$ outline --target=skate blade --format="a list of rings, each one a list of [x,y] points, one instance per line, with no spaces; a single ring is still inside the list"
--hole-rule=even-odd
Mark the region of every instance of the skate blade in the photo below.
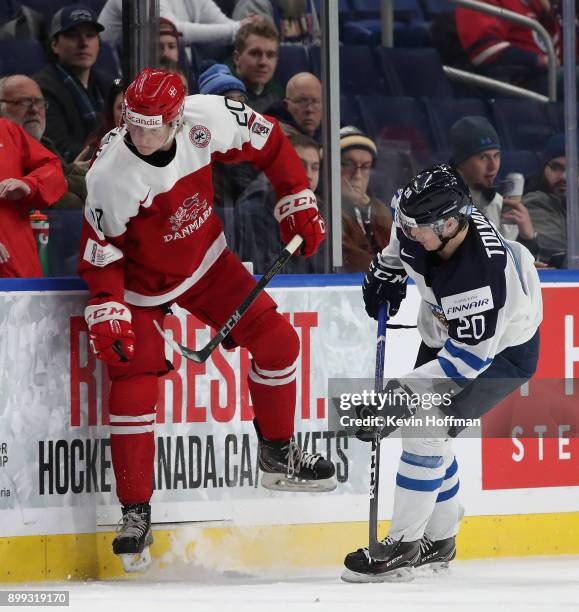
[[[350,583],[373,583],[396,582],[409,582],[414,580],[413,568],[407,567],[403,567],[391,571],[380,574],[367,574],[353,571],[347,568],[343,572],[341,576],[342,581]]]
[[[449,565],[449,561],[440,561],[442,562],[427,563],[429,564],[422,565],[415,567],[415,572],[416,576],[427,577],[435,575],[444,575],[451,572]]]
[[[152,560],[149,548],[147,545],[141,553],[126,553],[118,555],[120,558],[125,572],[129,573],[142,572],[150,565]]]
[[[277,473],[263,473],[261,483],[263,487],[270,490],[304,492],[330,492],[337,488],[337,480],[335,476],[329,479],[317,480],[307,480],[296,478],[288,478],[285,474]]]
[[[434,573],[439,573],[443,574],[449,572],[450,570],[449,562],[447,561],[444,561],[440,562],[436,562],[429,564]]]

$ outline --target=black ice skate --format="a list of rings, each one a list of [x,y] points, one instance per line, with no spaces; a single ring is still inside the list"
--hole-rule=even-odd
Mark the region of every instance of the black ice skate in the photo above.
[[[362,548],[347,555],[344,562],[345,568],[341,577],[343,581],[356,583],[408,581],[413,579],[413,568],[420,559],[420,541],[405,542],[401,540],[394,540],[388,536],[382,542],[388,548],[386,559],[381,561],[371,559],[368,548]]]
[[[120,556],[125,572],[137,572],[146,568],[151,562],[149,547],[153,542],[151,527],[151,508],[149,503],[122,506],[123,518],[119,521],[118,534],[113,542],[113,552]]]
[[[456,545],[454,536],[449,538],[434,541],[424,535],[420,542],[420,547],[421,555],[416,567],[421,567],[426,566],[430,567],[435,571],[443,571],[449,568],[449,563],[456,557]]]
[[[337,485],[334,464],[320,455],[305,452],[298,446],[293,437],[285,441],[271,441],[262,437],[255,419],[254,424],[259,439],[258,454],[259,467],[263,472],[261,484],[265,488],[273,490],[308,492],[325,492],[334,490]]]

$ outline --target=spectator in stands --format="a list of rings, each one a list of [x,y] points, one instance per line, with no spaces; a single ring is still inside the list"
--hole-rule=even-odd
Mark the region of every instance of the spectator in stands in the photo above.
[[[241,27],[235,39],[233,59],[236,75],[246,85],[249,107],[261,113],[283,99],[283,89],[272,80],[277,64],[279,52],[279,36],[274,26],[265,20],[257,23],[251,23]]]
[[[547,89],[547,72],[548,60],[541,42],[534,31],[523,25],[463,7],[457,6],[455,14],[457,30],[460,41],[472,64],[487,76],[546,93]],[[550,0],[483,0],[496,7],[507,9],[536,20],[547,30],[553,42],[558,67],[562,59],[562,44],[560,20]],[[562,91],[562,72],[559,71],[560,90]]]
[[[3,246],[4,256],[0,268],[0,277],[41,277],[42,273],[36,245],[29,220],[29,210],[35,208],[46,208],[58,200],[66,192],[66,182],[58,157],[52,153],[30,136],[18,124],[5,119],[0,119],[0,195],[0,242]]]
[[[122,79],[115,79],[108,93],[99,127],[97,129],[89,139],[87,146],[82,152],[90,160],[100,145],[102,138],[113,129],[120,126],[122,117],[122,109],[124,96],[125,86]]]
[[[501,163],[501,145],[495,129],[485,117],[469,116],[458,120],[450,129],[451,164],[454,165],[469,187],[474,201],[479,210],[498,228],[501,234],[510,240],[518,240],[533,252],[536,248],[534,241],[535,230],[527,209],[521,202],[508,198],[503,198],[497,190],[495,182]]]
[[[213,167],[214,205],[218,207],[234,207],[242,193],[247,187],[259,174],[259,169],[249,162],[243,162],[233,165],[214,162]],[[247,97],[245,84],[232,74],[228,66],[221,64],[213,64],[199,76],[198,83],[200,94],[217,95],[242,103],[247,103]]]
[[[239,20],[255,14],[275,24],[280,34],[281,43],[298,43],[307,45],[320,44],[320,28],[316,9],[314,3],[310,0],[237,0],[233,12],[233,18]]]
[[[159,63],[159,66],[163,69],[168,71],[173,72],[179,76],[185,88],[186,95],[189,95],[189,84],[186,72],[179,63],[167,58],[162,58]]]
[[[342,223],[343,267],[346,272],[366,272],[374,256],[389,243],[392,220],[390,209],[381,201],[368,192],[370,174],[375,165],[377,156],[377,147],[373,140],[355,126],[345,126],[340,131],[342,204]]]
[[[284,246],[280,241],[273,212],[276,200],[275,194],[267,177],[262,172],[246,189],[235,209],[235,228],[237,239],[235,249],[242,261],[252,261],[255,274],[263,274],[279,254]],[[318,187],[320,163],[320,150],[318,144],[312,139],[301,134],[289,135],[289,139],[303,163],[312,191],[316,191]],[[323,251],[319,251],[307,260],[300,258],[292,258],[283,269],[284,273],[322,273],[324,269]],[[318,200],[321,212],[324,208],[323,204]]]
[[[322,97],[322,88],[319,79],[311,73],[303,72],[292,76],[286,85],[286,98],[266,111],[269,114],[277,118],[283,130],[288,136],[292,134],[305,134],[320,143],[321,139]]]
[[[48,102],[46,134],[55,144],[59,152],[66,161],[72,162],[82,150],[89,135],[97,128],[106,97],[112,83],[112,77],[94,69],[100,46],[99,34],[103,29],[90,9],[80,4],[67,5],[58,11],[52,19],[50,34],[50,47],[53,54],[53,62],[34,76]]]
[[[33,138],[40,143],[50,151],[58,155],[55,145],[49,138],[44,135],[46,124],[46,108],[47,104],[37,83],[29,77],[24,75],[13,75],[0,79],[0,116],[10,120],[19,125]],[[85,175],[88,168],[86,163],[80,162],[67,163],[61,157],[61,164],[68,186],[68,190],[53,206],[60,208],[83,208],[86,197],[86,188]]]
[[[171,21],[162,17],[159,20],[159,56],[160,60],[166,59],[178,63],[179,61],[179,38],[182,37],[182,34]]]
[[[224,64],[215,63],[198,76],[199,93],[206,94],[218,95],[247,104],[247,90],[245,84],[232,74],[228,66]]]
[[[566,180],[566,164],[565,141],[563,133],[550,138],[542,154],[543,166],[538,178],[535,182],[534,189],[523,196],[523,202],[528,210],[533,223],[537,231],[536,238],[538,245],[537,260],[549,266],[558,268],[566,266],[567,239]]]
[[[250,16],[240,21],[235,21],[226,17],[213,0],[160,0],[160,15],[172,22],[182,34],[183,43],[187,45],[193,44],[227,45],[232,43],[240,27],[247,23],[255,21],[256,17]],[[104,26],[103,40],[113,46],[119,44],[122,33],[122,0],[107,0],[97,20]]]

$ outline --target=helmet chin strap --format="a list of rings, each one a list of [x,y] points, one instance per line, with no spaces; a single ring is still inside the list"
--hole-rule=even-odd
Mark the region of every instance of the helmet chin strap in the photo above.
[[[441,244],[438,248],[433,251],[437,253],[443,250],[449,242],[457,236],[464,228],[468,222],[464,219],[463,221],[457,224],[457,228],[453,235],[444,237],[440,234],[437,234]]]

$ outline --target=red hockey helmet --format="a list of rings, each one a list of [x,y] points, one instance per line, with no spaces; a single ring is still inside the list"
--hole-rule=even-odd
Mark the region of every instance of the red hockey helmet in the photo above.
[[[137,76],[127,89],[125,93],[123,114],[125,122],[144,127],[153,128],[167,124],[180,117],[184,105],[185,89],[180,77],[174,73],[159,69],[145,68]]]

